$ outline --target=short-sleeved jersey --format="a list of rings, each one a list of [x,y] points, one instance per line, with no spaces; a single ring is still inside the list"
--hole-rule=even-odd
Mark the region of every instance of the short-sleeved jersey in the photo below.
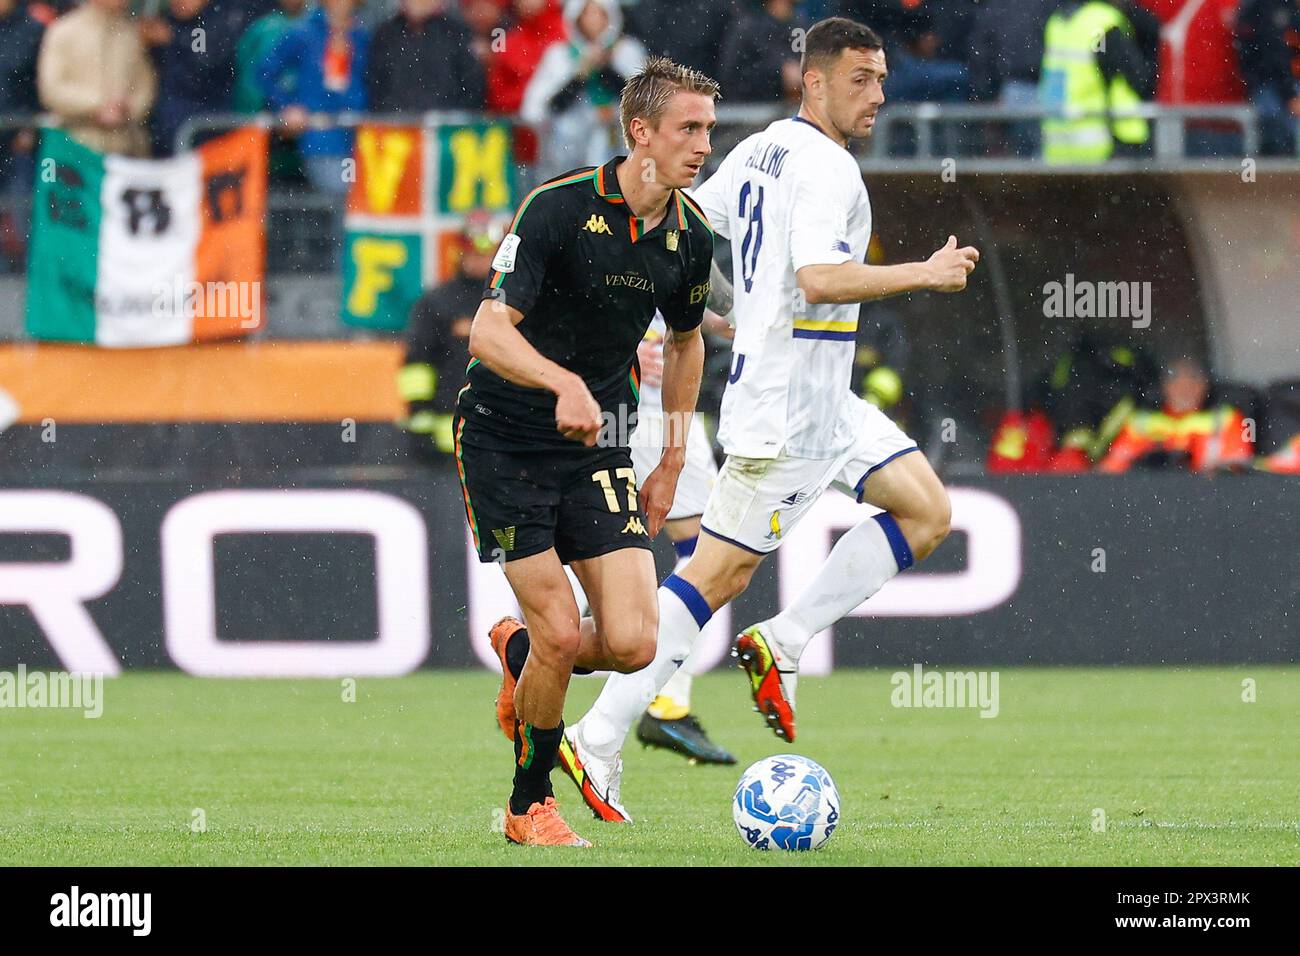
[[[796,118],[780,120],[742,141],[723,160],[716,172],[692,194],[718,233],[730,239],[733,265],[735,335],[731,370],[721,409],[719,439],[728,454],[769,460],[782,453],[801,458],[832,458],[850,446],[857,425],[849,390],[860,304],[806,304],[798,294],[796,273],[803,266],[865,260],[871,232],[871,209],[861,173],[851,154],[810,122]]]
[[[701,324],[708,291],[714,233],[697,205],[679,190],[670,192],[666,217],[651,229],[631,213],[619,190],[615,169],[626,157],[618,156],[602,167],[577,169],[544,183],[526,196],[496,254],[483,298],[497,300],[524,313],[517,329],[539,353],[580,376],[611,421],[625,421],[636,409],[639,381],[636,350],[657,309],[677,332],[688,332]],[[556,432],[554,393],[511,384],[477,361],[471,361],[458,407],[467,424],[462,436],[464,443],[508,450],[583,446]]]

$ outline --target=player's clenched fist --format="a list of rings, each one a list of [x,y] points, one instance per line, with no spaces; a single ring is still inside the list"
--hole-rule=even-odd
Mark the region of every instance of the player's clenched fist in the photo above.
[[[968,276],[974,269],[980,257],[980,253],[975,247],[969,246],[957,248],[957,237],[950,235],[945,246],[937,251],[926,261],[932,273],[931,287],[934,291],[947,292],[961,292],[966,286]]]
[[[556,428],[566,438],[580,442],[588,447],[594,446],[598,438],[601,427],[601,409],[582,380],[578,379],[558,394],[556,405]]]

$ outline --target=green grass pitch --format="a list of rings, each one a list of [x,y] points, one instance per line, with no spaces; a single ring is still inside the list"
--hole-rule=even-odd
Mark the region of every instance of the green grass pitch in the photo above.
[[[0,709],[0,865],[251,864],[343,864],[1006,865],[1295,865],[1300,862],[1300,667],[1244,667],[1187,669],[1001,670],[999,716],[982,719],[975,710],[903,709],[890,706],[890,671],[846,671],[800,682],[799,741],[785,748],[752,712],[740,673],[722,670],[697,680],[696,711],[715,738],[738,753],[739,767],[694,767],[673,754],[628,746],[623,794],[636,825],[611,825],[592,820],[559,770],[553,783],[570,822],[597,845],[591,850],[538,850],[509,846],[495,827],[508,790],[512,754],[494,724],[492,704],[498,680],[485,672],[429,672],[398,679],[359,679],[354,703],[344,702],[341,681],[226,681],[137,672],[105,683],[105,714],[89,720],[76,711]],[[827,848],[815,854],[760,853],[744,847],[731,822],[730,798],[742,768],[755,759],[789,749],[826,765],[842,793],[843,821]],[[571,689],[568,716],[575,720],[600,687],[596,679],[576,679]],[[1257,701],[1242,701],[1244,678],[1254,679]],[[1097,809],[1105,812],[1105,832],[1094,831]],[[207,829],[195,832],[200,809]]]

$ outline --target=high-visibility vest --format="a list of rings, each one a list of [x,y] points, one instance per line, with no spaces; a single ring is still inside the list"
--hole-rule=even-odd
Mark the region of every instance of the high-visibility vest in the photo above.
[[[1187,454],[1191,468],[1198,471],[1218,467],[1248,464],[1254,452],[1254,433],[1241,412],[1234,407],[1224,404],[1212,409],[1175,415],[1159,410],[1141,409],[1133,412],[1098,467],[1102,471],[1115,473],[1127,471],[1141,457],[1156,450]]]
[[[1144,144],[1150,136],[1147,120],[1122,114],[1141,103],[1140,95],[1122,75],[1113,77],[1108,87],[1097,58],[1104,36],[1116,27],[1132,38],[1135,31],[1125,15],[1109,3],[1093,0],[1070,15],[1053,14],[1046,25],[1044,54],[1040,85],[1040,101],[1063,114],[1094,114],[1087,118],[1055,118],[1042,120],[1043,158],[1047,163],[1082,164],[1105,162],[1113,153],[1115,140],[1128,144]]]

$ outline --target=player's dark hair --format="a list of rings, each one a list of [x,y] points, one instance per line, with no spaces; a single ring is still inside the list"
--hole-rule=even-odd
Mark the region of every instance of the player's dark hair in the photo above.
[[[883,40],[873,29],[866,25],[843,17],[831,17],[820,21],[813,25],[805,35],[800,67],[802,73],[812,68],[827,69],[844,49],[883,50]]]

